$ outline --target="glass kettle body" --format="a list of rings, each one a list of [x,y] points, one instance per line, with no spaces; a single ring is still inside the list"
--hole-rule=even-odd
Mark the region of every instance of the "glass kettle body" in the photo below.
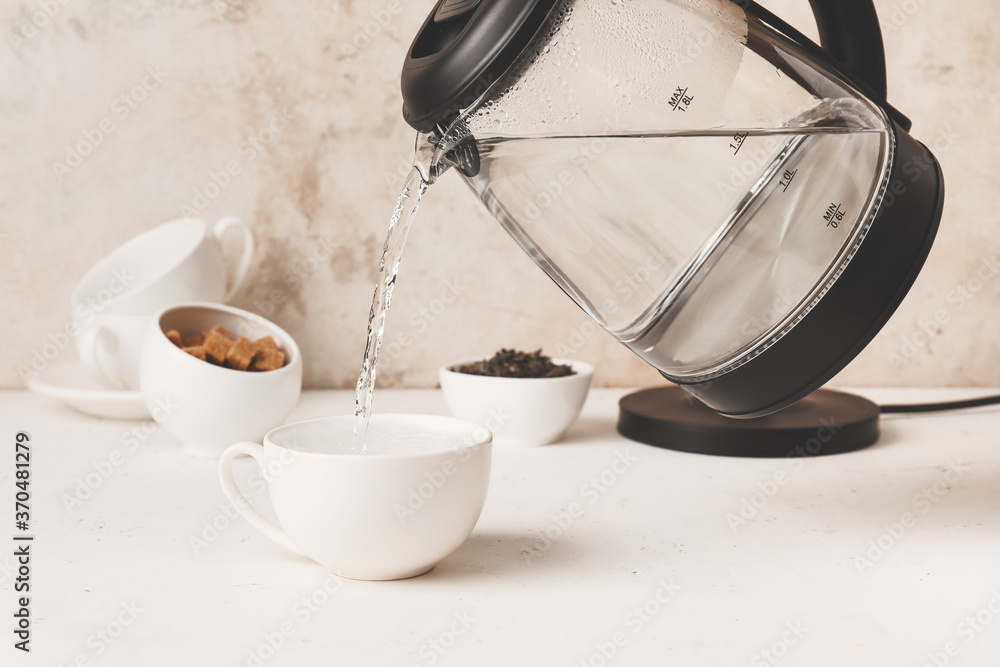
[[[749,418],[782,409],[826,382],[868,343],[902,299],[927,255],[940,217],[944,183],[933,157],[905,132],[909,122],[884,101],[884,64],[873,87],[765,10],[723,0],[561,0],[548,3],[441,0],[415,40],[403,72],[404,114],[432,149],[425,168],[428,180],[453,165],[497,220],[545,272],[599,324],[663,374],[724,414]],[[901,170],[921,157],[925,166],[916,183]],[[817,11],[821,29],[844,29],[831,14]]]

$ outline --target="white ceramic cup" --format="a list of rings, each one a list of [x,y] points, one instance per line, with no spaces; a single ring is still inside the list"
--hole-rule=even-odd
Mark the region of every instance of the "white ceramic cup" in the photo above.
[[[562,359],[553,359],[553,363],[569,365],[574,371],[574,375],[552,378],[517,378],[482,376],[460,373],[449,367],[439,369],[439,379],[444,398],[452,414],[456,417],[484,425],[492,430],[497,446],[538,446],[554,443],[561,439],[579,415],[588,394],[594,374],[593,366],[584,362]]]
[[[395,580],[421,575],[457,548],[468,538],[480,515],[488,492],[493,435],[484,427],[447,416],[377,414],[372,417],[370,430],[378,430],[387,438],[399,438],[397,445],[377,453],[351,453],[345,448],[336,452],[322,451],[330,443],[351,443],[354,415],[306,421],[280,427],[266,434],[263,446],[253,442],[238,442],[225,451],[219,463],[219,476],[225,494],[251,524],[268,537],[291,551],[310,557],[339,576],[364,580]],[[233,477],[232,462],[241,455],[252,456],[263,470],[278,525],[265,518],[240,491]],[[433,433],[442,439],[438,445],[423,437],[419,445],[407,442],[409,432]]]
[[[142,344],[149,325],[150,315],[128,315],[98,314],[88,323],[78,325],[77,346],[81,360],[93,377],[103,379],[120,388],[135,391],[139,391],[139,361]]]
[[[217,458],[230,443],[239,440],[257,440],[284,420],[297,403],[301,391],[302,369],[301,352],[292,337],[276,325],[250,312],[221,304],[195,303],[168,307],[149,320],[140,355],[140,388],[145,402],[155,420],[168,432],[183,442],[185,452],[196,457]],[[253,340],[270,335],[286,355],[286,364],[278,370],[258,372],[240,371],[210,364],[186,353],[167,339],[164,332],[175,329],[184,337],[203,333],[219,324],[236,335]]]
[[[115,250],[90,269],[73,290],[71,299],[75,318],[86,319],[92,313],[150,315],[175,303],[196,301],[219,302],[228,301],[240,287],[248,270],[254,249],[253,235],[249,227],[236,217],[223,217],[211,228],[200,218],[183,218],[160,225],[132,239]],[[232,285],[227,289],[226,269],[220,245],[222,237],[235,229],[242,235],[242,252]]]
[[[152,314],[175,303],[198,301],[216,302],[229,300],[240,287],[249,267],[254,248],[252,231],[236,217],[224,217],[210,229],[203,220],[191,218],[180,219],[157,226],[119,247],[93,267],[76,286],[71,297],[74,321],[80,332],[76,339],[77,349],[81,360],[92,376],[126,389],[138,390],[139,351],[142,337],[140,319],[147,321]],[[242,253],[232,285],[226,290],[226,269],[220,246],[221,238],[232,230],[238,230],[242,237]]]

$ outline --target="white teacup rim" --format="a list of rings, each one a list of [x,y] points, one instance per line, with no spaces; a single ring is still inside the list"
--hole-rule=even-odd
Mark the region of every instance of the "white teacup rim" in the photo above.
[[[405,460],[417,460],[455,454],[467,450],[474,450],[492,443],[493,435],[489,429],[473,422],[449,416],[418,413],[378,413],[372,417],[384,420],[399,418],[417,418],[461,424],[469,428],[470,439],[454,446],[426,451],[408,452],[374,453],[311,451],[289,447],[274,441],[273,436],[284,430],[332,420],[354,420],[354,415],[335,415],[296,421],[276,427],[267,432],[263,439],[264,449],[271,447],[292,452],[299,456],[324,460],[339,459],[357,461],[369,461],[373,463],[388,460],[398,461]]]

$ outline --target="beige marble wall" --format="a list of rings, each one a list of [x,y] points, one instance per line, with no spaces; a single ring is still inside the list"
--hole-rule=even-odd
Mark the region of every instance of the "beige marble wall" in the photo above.
[[[352,386],[360,363],[374,274],[385,228],[412,147],[412,133],[401,119],[398,74],[405,48],[432,3],[428,0],[134,0],[9,0],[0,6],[0,273],[4,306],[0,311],[0,387],[22,386],[18,370],[66,326],[71,285],[112,247],[192,206],[211,219],[235,212],[253,225],[259,245],[258,262],[235,304],[266,314],[296,335],[304,351],[308,386]],[[1000,385],[1000,279],[987,270],[982,284],[976,274],[1000,253],[1000,111],[994,101],[1000,97],[1000,6],[990,0],[878,0],[878,9],[886,27],[891,99],[913,119],[915,136],[936,145],[949,181],[949,197],[939,241],[919,282],[884,334],[838,379],[845,384]],[[388,330],[384,385],[434,386],[437,365],[511,346],[566,351],[597,364],[600,385],[638,385],[657,381],[657,375],[587,320],[505,235],[457,178],[447,176],[429,192],[405,259]],[[807,0],[773,0],[766,5],[800,26],[810,26]],[[211,185],[213,175],[234,159],[241,172],[217,192]],[[66,151],[89,137],[96,147],[78,163]]]

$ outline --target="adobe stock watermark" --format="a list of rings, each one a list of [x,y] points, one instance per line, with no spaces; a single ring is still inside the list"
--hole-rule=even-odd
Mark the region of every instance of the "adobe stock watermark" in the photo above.
[[[103,655],[125,634],[126,630],[135,624],[145,609],[141,607],[134,601],[120,603],[120,608],[111,620],[88,636],[84,644],[88,650],[79,652],[71,662],[67,663],[67,667],[90,667],[95,664],[95,660]]]
[[[125,292],[136,277],[125,266],[112,271],[111,277],[104,287],[92,294],[83,302],[76,305],[74,309],[74,316],[56,331],[50,331],[46,337],[46,342],[30,351],[29,367],[19,363],[15,368],[24,383],[45,370],[81,333],[83,327],[89,324],[114,301],[117,296]]]
[[[88,157],[95,153],[104,142],[107,136],[111,134],[118,128],[118,124],[125,121],[149,96],[167,78],[168,73],[158,65],[147,67],[140,81],[131,88],[117,97],[110,105],[111,116],[106,116],[97,122],[95,126],[84,129],[79,137],[74,143],[66,145],[63,161],[53,161],[51,167],[60,182],[83,164]]]
[[[257,313],[248,311],[247,313],[239,318],[238,322],[234,327],[234,332],[239,337],[251,339],[258,337],[257,333],[262,327],[266,327],[268,323],[266,319]]]
[[[981,608],[967,615],[956,627],[954,631],[955,638],[948,641],[938,650],[927,652],[927,659],[921,667],[947,667],[960,656],[964,648],[971,644],[1000,617],[1000,587],[990,590],[991,596]]]
[[[8,582],[16,573],[17,575],[18,565],[14,561],[10,555],[6,555],[0,565],[0,586]]]
[[[789,484],[794,474],[802,470],[806,464],[807,457],[819,455],[824,446],[831,443],[844,426],[837,422],[834,415],[827,419],[820,419],[821,424],[814,437],[810,438],[787,453],[784,457],[791,467],[789,471],[775,470],[768,480],[757,482],[758,491],[743,498],[737,511],[728,513],[725,518],[727,523],[734,534],[754,520],[757,516],[780,492],[783,488]]]
[[[461,466],[472,458],[474,443],[483,441],[490,433],[499,429],[508,421],[509,415],[502,406],[489,409],[487,418],[481,427],[475,430],[463,444],[456,457],[444,460],[438,468],[424,473],[423,480],[407,490],[405,500],[394,503],[393,509],[400,523],[404,525],[430,502],[459,470]]]
[[[926,515],[945,498],[973,467],[958,461],[948,462],[948,468],[940,479],[917,492],[911,498],[911,510],[903,512],[897,521],[883,525],[884,531],[875,538],[868,540],[862,554],[852,556],[851,560],[861,575],[884,559],[889,552],[904,538],[907,533],[919,523],[920,518]]]
[[[28,43],[40,34],[61,11],[68,4],[73,0],[35,0],[35,8],[24,10],[28,17],[21,21],[20,25],[8,36],[8,43],[15,52],[20,53],[27,47]]]
[[[655,277],[663,277],[676,266],[669,251],[654,247],[649,254],[634,267],[629,267],[611,287],[615,296],[606,298],[600,305],[600,314],[607,320],[613,318],[630,302],[637,296],[649,293],[655,287],[660,289]],[[567,327],[566,335],[553,347],[556,356],[563,359],[573,358],[602,328],[592,318],[587,318],[578,325]]]
[[[909,159],[900,166],[902,176],[891,181],[887,186],[876,217],[882,217],[893,207],[898,199],[906,195],[921,179],[926,172],[936,169],[935,162],[931,157],[924,154],[919,154]],[[963,136],[955,131],[951,125],[939,130],[933,140],[926,142],[933,154],[939,158],[950,150]]]
[[[924,6],[928,4],[931,0],[903,0],[905,1],[895,3],[887,16],[885,12],[880,13],[884,18],[880,21],[882,29],[883,35],[887,36],[898,32],[907,25],[908,25]]]
[[[788,655],[791,648],[797,645],[809,630],[799,620],[795,621],[786,623],[786,628],[780,638],[767,647],[761,650],[752,657],[750,663],[751,667],[767,667],[775,665]]]
[[[368,48],[377,37],[389,28],[396,18],[402,13],[404,6],[402,0],[390,0],[382,6],[371,10],[369,19],[363,24],[358,26],[350,40],[341,44],[341,51],[344,56],[351,57]]]
[[[213,0],[212,7],[217,17],[222,20],[228,22],[238,22],[246,19],[249,9],[248,4],[248,0]]]
[[[916,330],[902,337],[896,348],[885,356],[894,372],[910,363],[922,353],[928,350],[931,342],[936,338],[943,335],[945,327],[951,322],[955,313],[963,309],[977,298],[994,280],[1000,273],[1000,257],[993,255],[982,258],[976,270],[963,281],[953,286],[945,296],[945,303],[935,310],[932,316],[919,318]]]
[[[297,629],[307,623],[320,611],[324,608],[345,585],[343,581],[333,575],[328,575],[321,584],[295,602],[290,609],[291,620],[285,620],[276,625],[272,630],[261,633],[260,640],[246,651],[245,658],[235,664],[239,667],[262,667],[276,655],[287,643],[290,638],[295,635]]]
[[[767,332],[797,304],[798,300],[785,289],[781,288],[769,307],[765,308],[759,312],[741,327],[741,334],[750,338],[754,338]]]
[[[72,514],[95,494],[125,463],[129,454],[134,452],[155,433],[160,429],[158,422],[167,421],[180,406],[169,399],[157,398],[151,411],[156,421],[147,420],[128,429],[119,438],[120,447],[113,450],[103,457],[90,463],[92,470],[83,476],[77,477],[72,491],[61,494],[60,499],[68,514]]]
[[[217,169],[210,169],[206,181],[200,186],[193,188],[191,200],[180,204],[179,209],[183,217],[197,217],[243,173],[244,168],[256,160],[259,155],[267,152],[269,146],[286,131],[295,117],[286,107],[280,111],[273,112],[265,124],[239,142],[236,147],[236,155],[227,160]]]
[[[671,579],[665,580],[659,579],[658,587],[652,595],[640,604],[636,605],[623,616],[622,623],[624,628],[614,632],[604,640],[596,642],[590,655],[579,660],[578,667],[607,667],[619,654],[622,649],[628,645],[630,638],[639,634],[668,606],[682,588]]]
[[[396,159],[395,168],[388,168],[383,171],[383,179],[386,186],[398,189],[401,182],[405,181],[414,168],[414,157],[412,151],[404,154],[399,154]]]
[[[194,556],[199,556],[221,537],[232,525],[244,509],[253,505],[241,492],[237,497],[235,502],[227,501],[218,505],[217,511],[211,518],[203,520],[200,532],[189,536],[188,543]],[[286,471],[298,458],[299,451],[281,446],[279,454],[268,462],[267,467],[253,472],[247,480],[256,493],[265,493],[272,482]]]
[[[598,474],[590,478],[582,484],[579,490],[580,500],[572,502],[564,509],[550,516],[551,522],[537,534],[531,546],[524,547],[521,551],[525,564],[529,566],[537,559],[545,556],[556,542],[562,539],[566,534],[586,513],[586,507],[582,501],[586,501],[586,505],[593,505],[599,500],[627,473],[631,470],[638,460],[631,448],[616,451],[611,463]]]
[[[602,329],[598,324],[588,317],[578,325],[567,327],[566,336],[557,343],[553,348],[555,357],[565,359],[572,359],[578,351],[584,348],[589,341]],[[615,302],[615,310],[618,308],[617,302]]]
[[[464,293],[465,289],[457,276],[444,281],[438,295],[430,301],[411,314],[408,323],[408,329],[398,331],[391,340],[384,342],[381,348],[379,362],[380,370],[386,370],[390,368],[394,359],[417,342],[420,336],[426,333],[430,328]]]
[[[46,342],[30,351],[29,367],[19,363],[16,368],[22,382],[26,382],[45,370],[81,333],[84,327],[94,321],[98,315],[114,301],[116,297],[126,291],[136,277],[125,266],[111,271],[111,277],[105,286],[74,307],[74,317],[57,330],[48,332]]]
[[[328,236],[315,241],[311,241],[306,253],[289,260],[289,269],[282,275],[281,282],[282,286],[271,289],[264,297],[253,299],[252,304],[255,311],[265,317],[271,317],[278,307],[286,303],[290,295],[296,292],[323,266],[329,264],[335,252],[344,246],[343,241]]]
[[[471,629],[478,619],[467,610],[460,612],[454,612],[451,620],[447,627],[441,631],[435,636],[424,640],[417,648],[417,655],[421,662],[411,662],[407,667],[418,667],[434,665],[451,649],[459,643],[459,639],[465,635]]]
[[[546,211],[565,198],[568,188],[572,187],[581,177],[586,176],[593,165],[609,150],[609,138],[624,131],[622,127],[609,120],[604,123],[602,130],[594,136],[590,137],[588,142],[578,147],[569,157],[569,166],[561,171],[551,180],[541,184],[524,208],[522,214],[525,219],[535,221],[542,217]],[[575,248],[569,247],[577,252],[584,252],[594,243],[588,234],[585,238],[577,239],[583,244]],[[555,240],[566,245],[565,239],[561,236]],[[573,233],[576,229],[570,228],[566,233]]]

